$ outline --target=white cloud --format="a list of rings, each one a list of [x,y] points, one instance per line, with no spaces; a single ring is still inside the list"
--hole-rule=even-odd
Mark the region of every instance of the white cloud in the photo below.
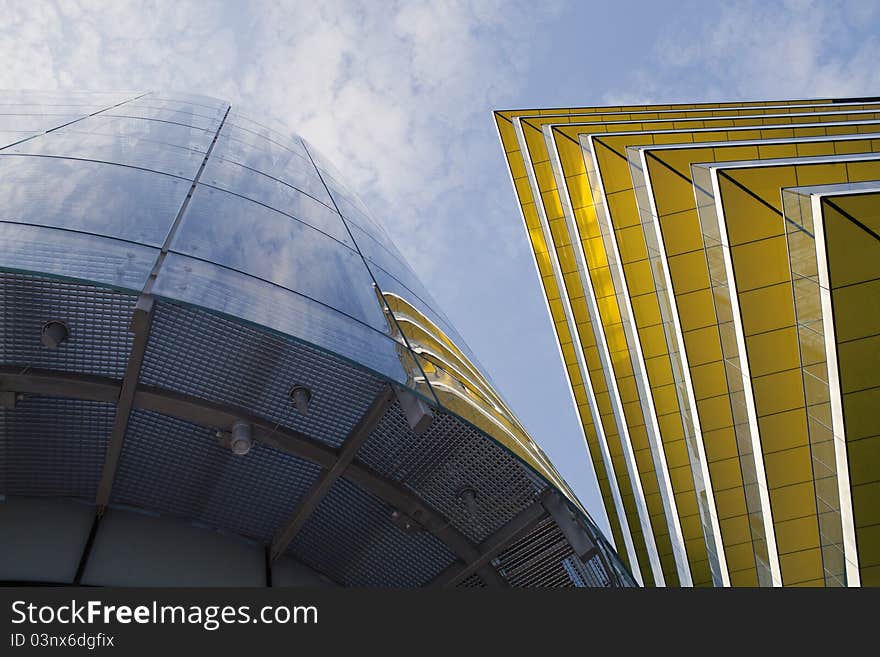
[[[363,194],[422,274],[431,279],[448,259],[459,235],[451,234],[443,199],[451,194],[475,194],[495,181],[485,175],[486,158],[497,155],[491,130],[473,131],[473,125],[490,126],[489,110],[500,97],[510,97],[519,86],[518,69],[509,62],[524,59],[528,51],[520,44],[518,57],[511,58],[535,14],[525,3],[471,3],[451,1],[407,3],[330,3],[300,13],[283,4],[269,4],[260,13],[270,35],[266,41],[278,54],[262,58],[276,65],[264,75],[264,83],[275,82],[275,86],[260,93],[275,111],[286,107],[301,132],[313,140]],[[472,221],[484,220],[482,207],[476,207]],[[464,152],[474,156],[468,159],[457,157]]]
[[[482,196],[480,190],[497,182],[497,144],[490,126],[490,108],[515,96],[528,52],[528,34],[540,24],[542,13],[556,13],[555,5],[535,9],[532,3],[454,0],[380,3],[361,0],[319,2],[78,2],[40,3],[7,0],[2,6],[0,88],[161,89],[184,90],[227,98],[236,106],[272,113],[318,146],[388,226],[400,246],[427,280],[454,256],[455,242],[468,235],[445,210],[454,197]],[[511,239],[521,239],[518,223],[507,218],[495,227],[493,245],[504,250]],[[485,206],[478,204],[468,222],[477,227],[488,218]]]
[[[803,1],[769,2],[743,1],[709,7],[698,19],[687,16],[662,28],[652,54],[650,66],[637,70],[627,77],[619,90],[606,94],[604,100],[609,103],[630,102],[756,99],[832,96],[852,96],[876,94],[880,84],[880,40],[873,30],[874,21],[880,12],[877,2],[823,2]]]
[[[555,1],[503,0],[414,0],[410,1],[338,0],[286,2],[267,0],[217,2],[169,0],[155,2],[114,0],[109,2],[0,0],[0,89],[178,90],[225,98],[243,112],[270,113],[315,144],[365,200],[443,308],[495,372],[502,372],[502,391],[522,396],[527,421],[565,454],[575,451],[579,457],[562,459],[579,481],[583,475],[576,419],[563,386],[562,373],[530,260],[526,239],[505,174],[491,109],[513,105],[527,77],[536,33],[560,11]],[[598,498],[591,481],[585,499]]]
[[[555,2],[532,3],[527,0],[424,0],[377,2],[371,0],[183,2],[179,0],[113,2],[0,0],[0,62],[0,88],[120,90],[178,90],[225,98],[241,111],[271,114],[320,148],[380,220],[430,291],[469,339],[483,342],[482,353],[500,352],[505,360],[519,349],[505,344],[524,339],[514,323],[497,320],[521,312],[525,285],[530,283],[534,314],[526,321],[547,331],[522,227],[506,177],[490,110],[513,103],[526,77],[534,35],[561,10]]]

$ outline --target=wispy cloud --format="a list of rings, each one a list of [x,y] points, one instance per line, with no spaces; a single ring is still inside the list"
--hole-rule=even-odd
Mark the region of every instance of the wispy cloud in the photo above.
[[[650,65],[632,72],[624,77],[619,88],[604,94],[608,103],[625,102],[719,100],[832,96],[850,96],[879,93],[880,87],[880,40],[876,31],[876,22],[880,15],[880,5],[870,1],[817,2],[792,0],[785,2],[745,1],[706,6],[697,18],[686,15],[661,28],[657,42],[651,49]]]
[[[470,234],[458,232],[447,209],[457,196],[476,194],[492,184],[488,159],[496,155],[487,112],[498,99],[510,98],[522,83],[518,68],[529,55],[523,41],[531,19],[538,20],[538,12],[525,3],[472,3],[448,1],[386,4],[350,2],[315,5],[307,11],[293,11],[285,4],[269,4],[261,12],[260,29],[276,54],[262,57],[263,64],[253,68],[251,89],[263,88],[259,93],[273,110],[283,109],[305,135],[318,144],[360,190],[371,196],[368,203],[383,219],[420,272],[430,279],[450,260],[456,241],[482,232],[486,218],[479,203],[469,220]]]
[[[490,370],[536,436],[552,448],[555,440],[569,476],[594,487],[583,473],[588,467],[552,334],[491,116],[491,109],[518,104],[529,78],[536,38],[547,40],[545,26],[565,8],[553,0],[537,3],[526,0],[374,0],[184,2],[179,0],[101,2],[0,0],[0,88],[124,90],[179,90],[226,98],[241,110],[269,113],[307,138],[332,160],[382,223],[430,291]]]
[[[880,9],[876,1],[692,3],[686,11],[673,2],[670,22],[659,25],[645,6],[539,3],[524,0],[298,1],[64,1],[0,0],[0,88],[179,89],[226,98],[241,108],[268,112],[304,135],[333,161],[389,231],[428,287],[497,378],[502,390],[592,509],[600,503],[584,456],[555,345],[489,113],[495,107],[592,102],[680,101],[876,94],[880,89]],[[623,70],[615,56],[626,39],[626,62],[642,61],[635,70]],[[535,92],[555,94],[551,102]]]
[[[489,126],[488,108],[513,96],[521,82],[520,69],[528,54],[525,37],[548,9],[534,9],[531,2],[468,2],[459,1],[378,3],[361,0],[321,2],[265,2],[246,3],[186,2],[3,2],[0,34],[4,66],[0,70],[0,86],[10,88],[175,89],[225,97],[236,104],[272,114],[309,138],[335,163],[355,188],[361,190],[421,272],[430,279],[447,260],[457,238],[443,222],[451,196],[474,194],[492,180],[481,176],[495,154],[489,129],[474,130],[474,125]],[[475,216],[468,222],[471,232],[493,234],[484,225],[485,216]]]

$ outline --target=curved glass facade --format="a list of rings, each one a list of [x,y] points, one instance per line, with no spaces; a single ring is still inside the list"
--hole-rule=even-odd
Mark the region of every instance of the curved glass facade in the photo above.
[[[105,376],[121,384],[116,410],[108,404],[109,444],[93,456],[103,457],[102,476],[73,498],[97,495],[99,510],[123,504],[185,518],[201,518],[208,526],[236,532],[226,521],[205,521],[206,508],[177,508],[173,499],[144,504],[144,494],[123,502],[119,476],[133,476],[138,459],[155,458],[149,450],[136,454],[131,434],[155,421],[154,412],[193,420],[199,412],[184,413],[179,399],[151,401],[156,388],[243,410],[339,449],[365,407],[345,385],[338,385],[336,400],[315,396],[312,410],[298,415],[279,405],[289,383],[280,349],[307,349],[316,363],[327,357],[347,372],[357,372],[412,399],[399,404],[426,408],[435,428],[449,418],[475,435],[491,438],[524,469],[519,477],[536,491],[559,490],[578,512],[578,525],[590,535],[614,573],[597,581],[631,582],[630,577],[555,470],[494,389],[465,344],[385,232],[335,170],[311,145],[272,121],[250,118],[217,99],[179,94],[20,94],[5,94],[0,106],[0,267],[25,288],[61,279],[106,292],[121,309],[113,327],[94,336],[93,352],[66,359],[87,328],[71,325],[69,342],[56,352],[12,348],[13,320],[7,320],[3,365],[10,370],[39,363],[46,370]],[[480,505],[521,512],[495,481],[496,500],[480,495]],[[7,405],[6,438],[14,441],[14,417],[31,398],[24,394],[22,404]],[[439,507],[411,476],[398,478],[396,484]],[[123,325],[147,307],[141,347],[137,329]],[[381,578],[351,578],[331,573],[341,583],[382,584]],[[269,544],[283,516],[264,526],[265,542]],[[438,572],[408,580],[390,580],[397,585],[426,583]],[[293,556],[323,570],[303,547]],[[121,341],[115,362],[106,352],[115,341]],[[199,420],[192,431],[224,424]],[[3,388],[36,384],[20,377]],[[48,322],[57,312],[47,306],[39,317]],[[406,465],[398,461],[386,474],[391,478]],[[303,480],[317,486],[320,477],[315,471]],[[340,421],[349,405],[354,421]],[[469,538],[490,536],[487,527]],[[460,497],[465,487],[443,493]]]

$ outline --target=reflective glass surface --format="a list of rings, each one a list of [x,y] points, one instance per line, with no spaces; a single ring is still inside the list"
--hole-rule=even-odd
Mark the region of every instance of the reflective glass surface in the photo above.
[[[0,155],[0,205],[3,221],[56,227],[126,240],[152,246],[161,246],[189,189],[190,183],[182,179],[124,166],[63,158],[14,155]]]
[[[386,323],[362,259],[359,254],[335,240],[301,222],[281,213],[238,196],[200,185],[196,190],[171,244],[174,251],[226,266],[290,289],[336,309],[380,331],[386,330]]]
[[[185,125],[201,129],[216,129],[219,123],[219,118],[208,118],[188,112],[168,109],[159,109],[134,105],[127,103],[106,112],[106,116],[118,116],[156,120]]]
[[[315,165],[322,174],[327,173],[337,180],[341,180],[343,178],[335,164],[328,159],[312,144],[306,138],[301,138],[304,147],[307,151],[309,156],[313,161]]]
[[[323,183],[314,168],[308,160],[289,149],[250,133],[224,125],[212,154],[215,157],[245,166],[299,189],[331,207],[332,202]]]
[[[186,148],[204,153],[208,150],[214,137],[214,131],[162,121],[126,117],[108,116],[99,114],[76,122],[62,129],[65,134],[78,133],[86,133],[121,138],[129,138]]]
[[[391,253],[398,253],[392,241],[378,222],[372,218],[360,199],[326,173],[321,173],[322,180],[329,190],[335,204],[342,215],[348,220],[356,224],[369,233],[376,240],[383,244]]]
[[[229,112],[227,123],[232,126],[270,140],[295,152],[305,158],[309,157],[300,137],[292,133],[289,127],[275,119],[249,113],[245,115],[234,109]]]
[[[156,92],[144,95],[152,101],[160,100],[169,101],[176,103],[185,102],[212,109],[221,109],[224,113],[229,106],[227,102],[223,100],[211,97],[195,94],[176,92],[172,94],[168,94],[160,92]]]
[[[189,179],[194,178],[204,158],[202,153],[179,147],[129,136],[122,137],[74,132],[63,129],[27,141],[6,150],[7,153],[50,156],[100,161],[147,169]]]
[[[0,114],[0,130],[8,131],[29,132],[42,132],[60,126],[83,116],[83,114],[50,114],[40,115],[18,114]]]
[[[164,263],[152,291],[159,296],[214,310],[298,338],[368,367],[395,381],[405,383],[412,378],[412,368],[405,365],[412,360],[403,354],[403,347],[382,332],[370,327],[327,305],[293,291],[224,267],[170,252]],[[377,300],[374,307],[380,309]]]
[[[233,318],[327,351],[415,391],[434,406],[454,413],[521,458],[529,468],[559,488],[575,505],[577,501],[535,442],[531,439],[383,228],[331,164],[286,127],[271,119],[246,116],[215,99],[185,94],[76,94],[60,93],[8,94],[0,112],[0,269],[80,280],[155,296],[166,305],[191,305]],[[541,490],[546,484],[531,473],[525,478]]]
[[[135,109],[146,109],[159,110],[177,113],[194,115],[195,116],[219,121],[225,113],[225,107],[221,106],[213,108],[209,108],[203,105],[182,101],[164,100],[156,99],[149,95],[127,102],[124,106],[126,110]]]
[[[120,289],[141,291],[159,253],[158,249],[123,241],[98,236],[46,227],[25,225],[0,221],[0,268],[33,274],[45,273],[60,277],[92,281]]]
[[[386,296],[386,302],[393,306],[393,299],[389,299],[389,295],[402,298],[410,305],[418,309],[430,322],[436,326],[467,355],[472,358],[469,348],[455,329],[444,318],[434,311],[416,296],[405,286],[379,267],[372,267],[371,272],[379,287]],[[403,333],[407,334],[406,327]]]
[[[308,184],[297,187],[268,176],[250,168],[228,161],[211,157],[200,180],[200,182],[235,193],[273,208],[311,225],[353,248],[354,244],[340,216],[330,207],[320,202],[306,191],[299,191],[304,187],[308,190],[310,186],[321,184],[316,180],[307,180]]]
[[[0,148],[3,148],[34,135],[39,134],[35,132],[21,131],[0,130]]]
[[[358,225],[352,222],[346,216],[345,221],[360,251],[369,262],[381,268],[391,275],[404,285],[427,306],[438,315],[437,305],[429,293],[417,278],[409,265],[399,255],[396,250],[390,252],[383,244],[376,240],[372,233],[368,233]]]

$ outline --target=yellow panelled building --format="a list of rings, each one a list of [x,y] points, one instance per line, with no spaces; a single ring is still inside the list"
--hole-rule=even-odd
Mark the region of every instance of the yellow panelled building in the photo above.
[[[850,586],[880,584],[880,414],[880,243],[880,98],[852,98],[730,103],[497,111],[495,119],[611,530],[610,538],[637,581],[647,586]]]

